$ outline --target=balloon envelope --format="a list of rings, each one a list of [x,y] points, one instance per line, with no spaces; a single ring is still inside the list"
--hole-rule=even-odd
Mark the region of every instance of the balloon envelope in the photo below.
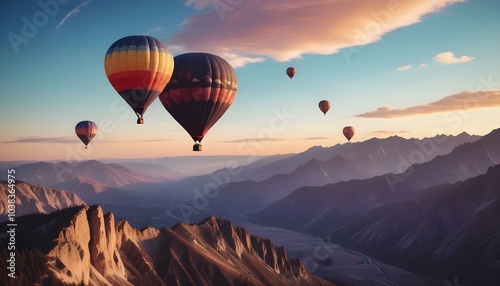
[[[349,140],[347,141],[350,141],[352,137],[353,137],[355,133],[355,129],[351,126],[347,126],[343,128],[343,132],[344,136]]]
[[[173,74],[171,80],[160,95],[160,100],[165,108],[172,116],[189,134],[196,143],[195,146],[200,146],[199,144],[210,129],[223,115],[230,106],[235,98],[238,86],[236,74],[234,70],[229,63],[219,56],[207,53],[188,53],[179,55],[174,58],[175,65]]]
[[[129,36],[120,39],[111,45],[106,54],[105,59],[105,72],[111,84],[119,94],[130,106],[138,116],[138,124],[143,122],[142,117],[149,106],[159,95],[163,90],[169,81],[173,71],[174,63],[173,58],[165,45],[159,40],[150,36]]]
[[[97,125],[94,122],[86,120],[88,121],[82,121],[78,123],[75,127],[75,132],[76,134],[85,145],[87,148],[87,146],[97,134],[98,129]]]
[[[327,113],[331,106],[330,102],[327,100],[323,100],[321,101],[320,101],[318,105],[319,105],[319,109],[324,113],[325,116],[326,114]]]
[[[288,69],[287,67],[286,74],[291,78],[293,78],[296,72],[295,68],[291,67],[289,67]]]

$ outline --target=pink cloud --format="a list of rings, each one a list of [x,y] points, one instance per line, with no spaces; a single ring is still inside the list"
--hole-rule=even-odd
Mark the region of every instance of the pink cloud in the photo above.
[[[300,57],[305,54],[316,54],[325,55],[337,53],[342,49],[376,42],[385,34],[396,29],[417,23],[426,15],[437,12],[454,3],[463,2],[463,0],[406,1],[396,0],[364,0],[350,1],[328,0],[290,0],[286,1],[276,0],[220,0],[216,1],[200,0],[189,0],[185,4],[204,11],[185,19],[183,29],[168,40],[168,44],[180,52],[201,51],[212,52],[224,57],[230,55],[230,62],[236,67],[270,58],[279,61],[286,61]]]
[[[441,113],[453,111],[476,110],[476,109],[500,107],[500,90],[484,90],[480,91],[463,91],[463,92],[445,97],[437,101],[431,103],[400,109],[393,109],[388,106],[381,107],[374,111],[368,112],[361,114],[355,115],[356,117],[373,118],[390,118],[405,117]]]

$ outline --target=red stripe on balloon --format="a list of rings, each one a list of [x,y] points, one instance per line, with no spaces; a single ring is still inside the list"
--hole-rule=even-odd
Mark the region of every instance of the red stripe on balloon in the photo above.
[[[153,90],[161,92],[166,84],[169,77],[165,73],[139,70],[135,71],[128,71],[115,73],[108,76],[109,80],[114,88],[119,92],[126,90],[136,89],[140,89]],[[155,78],[157,77],[162,79],[155,82]]]

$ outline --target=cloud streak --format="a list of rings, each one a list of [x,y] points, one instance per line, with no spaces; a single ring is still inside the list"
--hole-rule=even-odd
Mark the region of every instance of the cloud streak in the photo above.
[[[168,45],[175,48],[179,52],[199,51],[200,47],[205,51],[214,53],[229,59],[232,65],[237,67],[271,58],[277,61],[286,61],[301,57],[306,54],[327,55],[337,53],[346,48],[372,43],[380,40],[382,36],[396,29],[420,22],[426,15],[437,12],[448,6],[464,0],[402,1],[372,0],[342,1],[334,0],[273,0],[219,1],[229,4],[224,10],[214,8],[214,1],[204,0],[188,0],[185,5],[194,5],[194,9],[204,9],[199,13],[188,17],[182,24],[183,29],[167,41]]]
[[[355,117],[370,118],[393,118],[415,116],[442,113],[453,111],[476,110],[476,109],[500,107],[500,90],[483,90],[481,91],[466,91],[445,97],[437,101],[431,103],[400,109],[394,109],[389,106],[383,106],[374,111],[368,112],[361,114],[355,115]]]
[[[54,137],[32,136],[26,137],[18,137],[13,140],[0,142],[1,143],[42,143],[61,144],[76,143],[80,143],[80,140],[76,137],[71,136],[59,137]],[[174,141],[171,139],[160,139],[156,138],[156,139],[132,140],[103,140],[98,143],[112,143],[116,142],[123,143],[150,142],[155,142]]]
[[[458,58],[451,52],[444,52],[437,54],[433,59],[437,62],[443,64],[449,64],[466,63],[471,61],[475,58],[474,57],[466,56],[465,55]]]
[[[397,71],[404,71],[408,70],[412,68],[412,65],[411,64],[407,64],[409,65],[402,66],[395,69]]]
[[[78,138],[66,136],[67,137],[51,137],[33,136],[30,136],[26,137],[18,137],[11,141],[5,141],[0,143],[72,143],[79,142]]]
[[[378,131],[373,131],[369,133],[369,134],[377,136],[381,136],[396,135],[407,133],[410,133],[410,131],[404,130],[397,131],[391,130],[376,130]]]
[[[76,15],[81,12],[82,9],[86,6],[93,2],[95,0],[87,0],[76,7],[67,14],[59,23],[56,27],[55,30],[56,30],[61,26],[71,17]]]
[[[260,142],[266,142],[283,141],[290,140],[292,139],[278,138],[245,138],[247,139],[242,139],[223,141],[219,141],[222,143],[243,143]]]

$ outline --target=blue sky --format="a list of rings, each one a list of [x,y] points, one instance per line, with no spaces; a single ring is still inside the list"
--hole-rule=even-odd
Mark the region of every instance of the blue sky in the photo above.
[[[340,132],[345,125],[356,127],[355,141],[394,135],[405,137],[429,137],[438,133],[457,134],[464,131],[481,135],[499,127],[500,51],[500,2],[492,0],[465,1],[453,0],[417,1],[304,1],[224,0],[159,1],[151,0],[142,2],[109,0],[79,1],[43,1],[20,3],[13,1],[1,3],[0,80],[1,114],[0,160],[44,160],[193,155],[191,139],[166,111],[158,100],[145,112],[145,125],[135,125],[135,115],[109,84],[103,66],[105,52],[112,43],[121,37],[137,34],[151,35],[165,42],[174,55],[190,51],[213,52],[225,58],[236,67],[239,83],[236,99],[225,115],[210,131],[203,141],[204,151],[195,155],[238,154],[243,155],[300,152],[314,145],[329,146],[346,141]],[[74,133],[74,127],[80,120],[92,120],[102,128],[86,151]],[[333,105],[326,117],[319,110],[317,104],[322,99],[328,99]],[[293,80],[287,77],[284,70],[292,65],[298,70]]]

